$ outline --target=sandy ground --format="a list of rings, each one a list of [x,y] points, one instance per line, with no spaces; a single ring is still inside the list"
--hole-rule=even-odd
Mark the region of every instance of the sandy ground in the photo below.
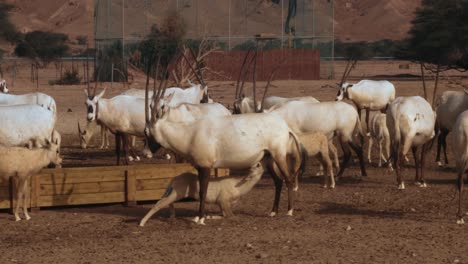
[[[119,204],[45,209],[32,214],[32,221],[15,223],[12,216],[4,211],[0,212],[0,263],[160,263],[164,262],[185,263],[419,263],[468,263],[466,237],[468,225],[461,226],[455,224],[456,203],[454,160],[451,154],[449,141],[449,168],[437,168],[434,162],[435,147],[429,156],[426,177],[430,187],[424,189],[413,185],[414,170],[412,160],[403,171],[408,187],[405,191],[397,190],[395,175],[384,168],[376,168],[374,164],[368,165],[368,178],[359,178],[357,164],[345,171],[345,177],[338,182],[335,190],[322,189],[322,177],[314,176],[317,169],[316,161],[309,162],[307,172],[298,192],[295,215],[291,217],[286,216],[286,198],[283,192],[279,216],[272,218],[267,216],[273,201],[274,188],[271,180],[266,174],[258,185],[236,205],[234,218],[222,220],[209,220],[207,226],[195,226],[188,219],[196,214],[197,202],[177,203],[177,219],[170,219],[168,210],[164,209],[150,220],[143,229],[136,224],[147,213],[150,203],[130,208]],[[85,112],[83,86],[54,87],[41,88],[56,99],[59,112],[58,129],[64,137],[64,158],[66,166],[112,165],[115,161],[113,150],[79,149],[75,126],[78,119],[84,124]],[[320,100],[333,100],[336,93],[336,80],[316,81],[276,81],[269,93],[281,96],[313,95]],[[212,97],[224,103],[232,103],[234,88],[232,82],[212,83]],[[423,95],[420,81],[399,79],[394,81],[398,95]],[[454,77],[441,82],[441,90],[461,90],[467,87],[468,80]],[[382,72],[387,73],[399,65],[392,62],[381,64]],[[112,91],[108,91],[108,98],[124,89],[114,84]],[[211,205],[209,212],[218,213],[217,207]],[[18,89],[18,93],[27,92],[28,88]],[[158,158],[143,162],[161,162]],[[132,87],[139,87],[141,83],[136,82]],[[465,197],[465,212],[468,206],[468,202]],[[368,70],[375,70],[375,66],[371,65]],[[359,70],[366,73],[366,67]]]

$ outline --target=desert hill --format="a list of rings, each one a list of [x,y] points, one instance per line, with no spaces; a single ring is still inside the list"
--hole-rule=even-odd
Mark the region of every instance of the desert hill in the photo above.
[[[335,0],[335,37],[343,41],[373,41],[383,39],[401,39],[405,37],[410,27],[410,22],[413,17],[413,13],[420,4],[421,0]],[[94,32],[94,0],[5,0],[16,6],[12,14],[12,19],[20,31],[25,32],[36,30],[41,30],[57,32],[68,34],[73,41],[77,36],[86,36],[92,41]],[[270,0],[249,0],[249,6],[252,17],[252,28],[261,32],[270,32],[273,28],[277,31],[278,23],[275,18],[282,12],[278,5],[272,4]],[[198,9],[210,11],[206,13],[206,18],[214,32],[223,32],[225,25],[227,0],[220,0],[210,5],[200,2]],[[152,0],[153,5],[166,7],[172,4],[174,0]],[[127,23],[137,22],[142,19],[142,15],[138,13],[129,15]],[[147,16],[153,21],[157,21],[161,11],[153,13],[148,12]],[[326,5],[331,0],[315,0],[315,5]],[[126,7],[135,5],[134,0],[126,0]],[[179,1],[188,8],[193,1]],[[236,12],[238,5],[236,0],[231,8]],[[121,5],[121,1],[113,0],[114,5]],[[162,10],[165,8],[155,8],[152,10]],[[299,0],[298,9],[302,8]],[[5,49],[4,44],[0,46]],[[216,28],[218,24],[220,28]]]

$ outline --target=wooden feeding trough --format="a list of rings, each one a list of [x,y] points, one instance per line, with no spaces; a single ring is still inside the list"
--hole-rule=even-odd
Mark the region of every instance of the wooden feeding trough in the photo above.
[[[157,200],[161,198],[169,182],[173,177],[187,172],[196,173],[196,170],[190,164],[184,163],[177,164],[140,165],[124,166],[88,167],[51,169],[45,169],[38,175],[32,177],[31,184],[30,200],[28,203],[32,209],[38,209],[42,207],[94,204],[117,203],[124,203],[127,205],[135,205],[139,201]],[[0,209],[11,208],[15,202],[12,194],[13,190],[11,182],[0,182]],[[212,176],[224,176],[228,175],[228,169],[218,169],[212,171]]]

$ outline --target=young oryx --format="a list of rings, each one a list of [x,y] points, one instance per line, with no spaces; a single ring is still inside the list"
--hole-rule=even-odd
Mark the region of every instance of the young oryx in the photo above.
[[[59,154],[59,147],[55,144],[50,142],[46,139],[47,143],[44,148],[39,148],[29,149],[22,147],[4,147],[0,146],[0,179],[7,180],[11,177],[17,178],[17,186],[16,191],[17,203],[14,212],[16,222],[21,220],[19,213],[20,201],[22,198],[23,202],[22,205],[25,218],[29,221],[30,217],[27,211],[27,198],[29,194],[29,186],[28,181],[43,168],[52,163],[56,165],[60,165],[62,161]]]
[[[7,146],[29,146],[33,143],[40,146],[45,144],[45,139],[52,140],[51,136],[54,130],[55,122],[55,117],[52,112],[38,105],[26,105],[22,105],[0,106],[0,118],[1,122],[0,129],[0,145]]]
[[[378,141],[379,149],[379,159],[378,166],[381,167],[382,165],[382,159],[385,163],[390,157],[390,135],[387,127],[386,120],[386,114],[380,113],[375,113],[371,119],[369,130],[370,135],[369,139],[368,152],[368,160],[371,164],[371,152],[374,138]],[[382,145],[385,140],[385,150],[386,158],[382,151]],[[392,171],[391,163],[389,163],[390,168]]]
[[[249,170],[249,174],[243,177],[235,176],[228,176],[215,179],[211,179],[207,190],[206,203],[216,203],[220,208],[222,213],[222,217],[229,217],[234,215],[231,208],[233,204],[237,202],[239,198],[249,192],[261,178],[264,171],[263,164],[259,163]],[[200,185],[199,184],[197,175],[192,173],[184,173],[173,178],[164,195],[145,216],[140,222],[140,226],[144,226],[149,219],[153,215],[163,208],[169,206],[171,210],[171,215],[175,216],[174,202],[178,201],[184,198],[191,198],[199,200]]]
[[[457,118],[453,128],[454,135],[453,136],[453,153],[456,160],[456,164],[458,176],[458,182],[457,180],[459,197],[458,206],[458,211],[457,215],[458,217],[457,224],[464,224],[462,209],[462,197],[464,181],[464,177],[468,168],[468,110],[461,113]]]
[[[340,101],[346,98],[352,101],[356,105],[359,117],[361,118],[361,109],[366,109],[366,126],[369,136],[369,114],[370,110],[378,110],[385,112],[388,104],[395,99],[395,89],[393,84],[388,81],[383,81],[363,80],[355,84],[343,83],[339,89],[336,99],[336,101]]]
[[[167,119],[172,109],[165,106],[162,102],[169,100],[172,94],[164,97],[164,91],[160,89],[154,96],[154,106],[151,119],[147,110],[146,114],[146,127],[145,132],[150,148],[154,152],[162,146],[188,158],[198,171],[200,187],[200,204],[198,224],[204,224],[205,216],[205,203],[211,168],[249,169],[253,167],[265,157],[272,160],[282,174],[278,175],[272,172],[276,188],[275,198],[272,215],[277,214],[283,179],[287,184],[289,197],[288,214],[293,215],[293,190],[295,183],[295,178],[300,168],[302,160],[298,139],[279,116],[272,114],[252,114],[229,116],[211,116],[190,122],[172,122]],[[291,165],[287,156],[289,152],[298,164]]]
[[[404,156],[408,153],[411,148],[415,161],[416,177],[416,183],[423,187],[427,186],[424,180],[424,169],[425,155],[431,144],[431,140],[435,134],[434,128],[435,124],[435,114],[430,105],[425,99],[419,96],[413,96],[411,97],[398,97],[390,104],[387,110],[387,118],[386,122],[391,138],[392,151],[391,152],[397,177],[398,189],[405,189],[404,181],[402,180],[401,169],[401,162]],[[422,146],[420,158],[418,156],[418,147]]]
[[[437,152],[436,161],[439,167],[443,165],[440,159],[441,146],[443,148],[445,159],[445,164],[448,164],[447,152],[446,151],[447,146],[446,142],[446,138],[448,134],[452,129],[453,124],[454,125],[458,115],[464,111],[468,109],[468,96],[467,91],[445,91],[441,96],[439,100],[437,105],[436,110],[437,117],[436,126],[440,132],[438,137]]]
[[[94,134],[97,127],[99,126],[101,129],[101,133],[100,137],[101,141],[101,145],[98,147],[101,149],[106,149],[109,147],[109,143],[108,134],[109,129],[104,126],[103,124],[100,124],[95,120],[91,121],[87,121],[86,126],[84,129],[82,129],[78,120],[78,133],[80,140],[80,145],[82,149],[86,149],[91,139]]]
[[[336,135],[339,139],[341,143],[344,155],[337,177],[341,177],[351,157],[350,147],[356,153],[359,159],[362,176],[367,176],[363,155],[363,144],[364,142],[361,125],[358,115],[354,107],[344,102],[330,102],[314,103],[299,101],[290,101],[276,108],[272,108],[269,112],[280,116],[288,125],[290,129],[299,136],[310,133],[321,132],[331,139]]]
[[[6,81],[4,80],[0,80],[0,93],[4,93],[7,94],[9,93],[8,87],[7,89]]]

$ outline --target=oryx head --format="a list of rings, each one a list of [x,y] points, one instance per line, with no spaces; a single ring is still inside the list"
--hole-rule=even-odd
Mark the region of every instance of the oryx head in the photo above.
[[[8,94],[9,92],[9,91],[6,84],[6,80],[0,80],[0,91],[3,93]]]
[[[336,97],[335,101],[341,101],[346,98],[349,99],[348,90],[348,89],[354,85],[347,83],[343,83],[339,88],[338,93]]]
[[[48,139],[46,139],[45,142],[46,143],[45,147],[48,151],[48,157],[50,161],[54,166],[61,169],[62,159],[60,156],[60,152],[59,145],[53,142],[52,142]]]
[[[98,111],[98,105],[99,101],[102,97],[104,94],[106,90],[101,91],[98,95],[92,94],[94,95],[90,95],[88,90],[84,90],[86,97],[86,99],[85,104],[87,108],[87,119],[88,121],[92,121],[97,119]]]
[[[94,133],[94,129],[96,128],[97,124],[98,123],[94,120],[95,121],[88,121],[86,126],[85,129],[81,129],[79,121],[78,122],[78,133],[80,141],[80,145],[82,149],[86,149],[90,141],[92,136]]]

